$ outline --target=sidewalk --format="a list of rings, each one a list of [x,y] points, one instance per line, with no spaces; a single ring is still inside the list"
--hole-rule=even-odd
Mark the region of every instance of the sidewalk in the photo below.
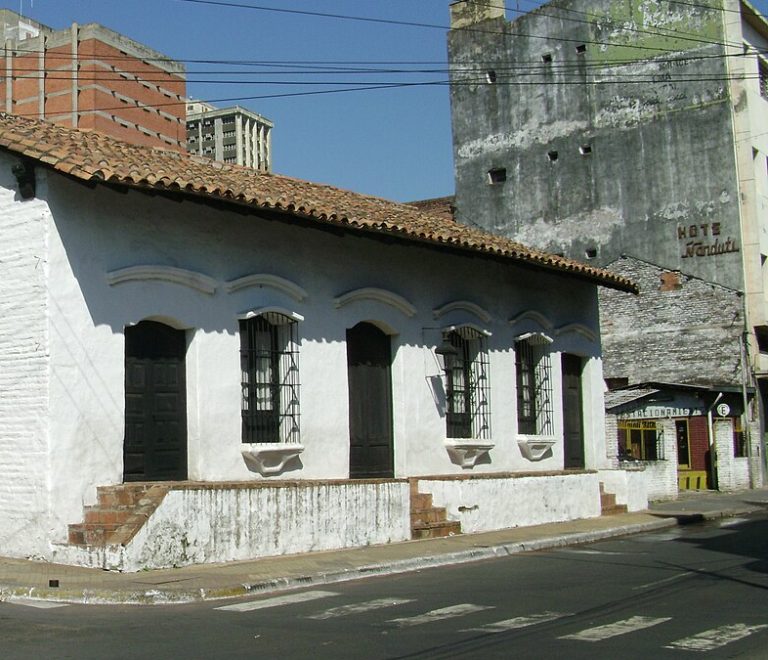
[[[674,502],[654,504],[649,511],[490,532],[337,551],[267,558],[252,561],[190,567],[125,574],[32,561],[0,558],[0,601],[23,598],[98,604],[161,604],[191,602],[248,595],[330,583],[504,556],[527,551],[548,549],[674,526],[707,519],[740,515],[768,507],[768,488],[729,494],[710,492],[687,492]]]

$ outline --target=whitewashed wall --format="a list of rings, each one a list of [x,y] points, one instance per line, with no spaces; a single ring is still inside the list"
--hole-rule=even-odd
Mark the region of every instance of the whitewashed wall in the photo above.
[[[648,478],[646,474],[646,464],[632,465],[625,464],[622,469],[599,470],[599,479],[604,485],[605,492],[616,496],[616,504],[625,505],[629,512],[646,510],[648,506]]]
[[[749,457],[734,457],[733,423],[731,419],[723,419],[717,418],[713,420],[714,450],[716,455],[717,469],[717,489],[724,492],[748,489],[750,488]]]
[[[49,360],[47,336],[48,294],[46,283],[48,267],[46,256],[48,209],[45,203],[34,200],[22,202],[14,191],[15,181],[11,174],[12,159],[3,156],[0,160],[0,310],[0,554],[40,556],[46,552],[50,525],[48,484],[50,476],[48,400],[48,378]]]
[[[343,483],[284,483],[279,486],[243,487],[193,487],[171,490],[136,536],[125,547],[89,548],[60,547],[56,549],[55,561],[131,572],[145,569],[168,568],[193,564],[235,561],[263,557],[391,543],[410,539],[410,497],[408,481],[391,481],[380,483],[361,481],[348,481]]]
[[[461,522],[463,532],[478,532],[601,516],[601,507],[597,472],[553,475],[545,477],[516,475],[498,476],[489,475],[463,478],[429,479],[418,479],[418,492],[432,494],[434,506],[446,507],[449,520],[457,520]]]
[[[40,482],[26,485],[41,501],[23,503],[21,495],[9,494],[8,510],[50,511],[52,518],[44,531],[34,522],[36,537],[64,542],[68,524],[82,520],[82,506],[95,503],[95,486],[122,483],[124,383],[124,328],[145,319],[158,320],[187,331],[187,406],[189,479],[207,481],[263,480],[262,476],[249,471],[241,456],[240,374],[238,314],[273,305],[303,315],[300,325],[301,435],[304,453],[279,479],[342,479],[348,476],[348,404],[345,331],[360,321],[372,321],[392,335],[395,476],[467,473],[467,469],[452,462],[445,446],[444,391],[433,349],[441,340],[441,328],[470,322],[490,332],[489,341],[493,448],[487,461],[473,468],[481,472],[548,471],[563,469],[559,351],[569,351],[584,357],[584,412],[587,467],[603,467],[606,462],[602,416],[602,382],[598,343],[587,336],[598,331],[595,287],[567,277],[508,266],[475,257],[450,255],[411,245],[388,244],[219,211],[198,203],[86,187],[38,168],[38,193],[48,201],[20,202],[5,190],[6,223],[28,225],[25,219],[37,212],[40,218],[39,236],[16,232],[28,255],[42,255],[48,286],[47,309],[34,287],[45,288],[36,271],[21,277],[31,289],[18,297],[24,303],[23,318],[40,324],[34,336],[47,336],[49,380],[48,412],[40,389],[35,424],[50,426],[33,432],[39,453],[26,452],[17,469],[33,473]],[[536,462],[523,457],[517,444],[513,341],[522,328],[509,322],[528,312],[537,312],[555,336],[553,366],[557,442],[551,454]],[[216,285],[211,294],[167,281],[143,280],[109,285],[108,272],[141,265],[178,267],[207,277]],[[306,290],[307,296],[298,299],[267,285],[227,292],[226,282],[256,273],[281,276]],[[339,306],[334,302],[341,294],[364,287],[382,288],[406,299],[415,309],[414,315],[379,300],[363,300]],[[489,321],[461,308],[435,318],[434,310],[457,299],[479,305],[490,317]],[[576,322],[581,331],[568,330]]]

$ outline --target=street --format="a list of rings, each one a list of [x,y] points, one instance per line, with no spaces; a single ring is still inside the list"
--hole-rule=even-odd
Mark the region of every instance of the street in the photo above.
[[[3,659],[30,658],[372,658],[673,658],[699,656],[710,658],[768,658],[768,516],[764,513],[595,543],[476,563],[240,599],[181,606],[106,606],[58,605],[31,601],[0,603],[0,635]]]

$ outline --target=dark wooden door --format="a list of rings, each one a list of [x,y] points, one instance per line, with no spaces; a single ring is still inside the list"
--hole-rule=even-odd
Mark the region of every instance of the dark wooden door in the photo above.
[[[391,478],[393,474],[393,445],[391,377],[391,344],[389,336],[372,324],[362,322],[346,332],[348,372],[350,443],[350,478]]]
[[[187,478],[187,458],[185,360],[186,344],[185,333],[160,323],[145,321],[125,329],[125,408],[124,481],[183,480]]]
[[[580,357],[568,354],[562,354],[562,384],[564,428],[564,468],[585,468],[584,443],[582,408],[582,361]]]

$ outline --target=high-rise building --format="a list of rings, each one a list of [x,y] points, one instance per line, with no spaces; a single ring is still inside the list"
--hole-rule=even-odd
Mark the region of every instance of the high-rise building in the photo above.
[[[4,112],[47,120],[67,126],[95,130],[134,143],[183,151],[185,138],[185,117],[186,81],[184,65],[127,37],[98,24],[74,25],[66,29],[56,30],[3,8],[0,12],[0,26],[4,41],[2,65]]]
[[[191,153],[223,162],[241,165],[262,171],[271,171],[271,132],[274,124],[262,116],[238,106],[219,109],[207,102],[189,100],[186,107],[187,115],[187,150]]]

